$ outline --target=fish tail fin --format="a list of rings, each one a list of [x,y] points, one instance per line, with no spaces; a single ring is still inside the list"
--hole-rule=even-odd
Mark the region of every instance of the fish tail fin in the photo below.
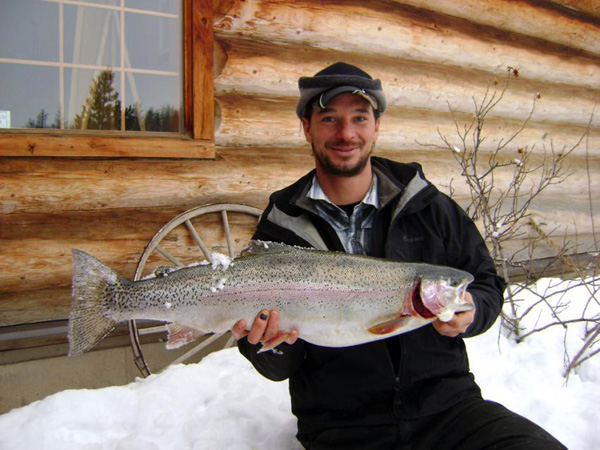
[[[111,287],[118,283],[120,277],[112,270],[90,255],[80,250],[72,249],[74,267],[72,285],[72,306],[69,318],[68,336],[69,340],[69,356],[77,356],[91,349],[111,331],[118,322],[106,317],[107,302],[110,298]]]

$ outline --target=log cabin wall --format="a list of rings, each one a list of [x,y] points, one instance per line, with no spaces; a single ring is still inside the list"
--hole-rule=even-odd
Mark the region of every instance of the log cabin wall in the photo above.
[[[404,162],[419,161],[428,177],[443,189],[453,178],[454,196],[464,204],[468,195],[450,151],[424,144],[442,145],[438,131],[456,137],[451,108],[460,124],[474,115],[473,101],[505,81],[508,66],[519,69],[503,101],[491,113],[486,124],[488,149],[515,131],[530,112],[534,95],[541,94],[528,128],[510,145],[514,150],[526,146],[561,148],[574,145],[589,127],[589,135],[568,159],[573,175],[560,185],[551,187],[535,206],[536,218],[545,230],[569,237],[588,249],[593,239],[588,186],[592,191],[596,223],[600,223],[598,195],[600,188],[600,113],[595,110],[600,94],[600,10],[595,1],[545,0],[376,0],[370,1],[262,0],[214,0],[216,131],[216,156],[214,160],[87,158],[0,158],[0,267],[0,327],[66,319],[70,307],[71,247],[88,251],[128,278],[133,275],[138,258],[153,235],[175,215],[197,205],[219,202],[241,203],[264,208],[270,192],[287,185],[312,168],[312,161],[295,114],[298,76],[311,75],[337,60],[357,64],[383,82],[389,106],[384,116],[376,153]]]

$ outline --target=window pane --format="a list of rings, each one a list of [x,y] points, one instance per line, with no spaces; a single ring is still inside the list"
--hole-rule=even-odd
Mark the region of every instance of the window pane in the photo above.
[[[10,128],[58,128],[60,124],[59,117],[59,94],[57,89],[59,78],[59,71],[57,67],[34,66],[0,63],[0,110],[10,112],[11,121]]]
[[[65,129],[104,129],[128,131],[183,131],[183,77],[182,0],[82,0],[78,1],[0,0],[2,9],[0,16],[0,59],[0,83],[0,110],[11,114],[10,127],[55,126]]]
[[[126,129],[135,130],[174,132],[182,128],[182,97],[180,92],[181,80],[177,77],[162,77],[144,74],[137,74],[126,77],[128,86],[126,100],[126,104],[135,106],[134,110],[130,109],[128,114],[135,114],[145,128],[135,128],[140,126],[137,120],[133,121],[127,120],[131,127]],[[138,102],[134,95],[143,100]]]
[[[125,13],[126,25],[126,45],[131,66],[135,69],[147,69],[176,72],[180,72],[182,64],[181,21],[172,18],[133,13]]]
[[[8,58],[47,61],[59,61],[58,16],[58,4],[54,3],[36,0],[2,0],[0,4],[0,58]]]
[[[120,67],[120,14],[118,10],[103,9],[68,5],[64,6],[64,28],[65,62],[69,63],[107,67]]]
[[[108,69],[97,72],[92,70],[80,69],[66,69],[65,74],[65,80],[68,102],[65,109],[65,128],[87,130],[117,130],[121,128],[120,119],[121,99],[119,86],[120,86],[121,75]]]
[[[73,0],[82,4],[101,5],[120,6],[121,1],[119,0]]]
[[[151,11],[180,15],[181,7],[181,2],[174,0],[125,0],[125,7],[128,8],[139,9]]]

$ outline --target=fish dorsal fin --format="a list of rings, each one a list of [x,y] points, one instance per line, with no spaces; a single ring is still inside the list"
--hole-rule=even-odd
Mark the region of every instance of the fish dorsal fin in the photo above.
[[[308,249],[301,247],[293,246],[281,243],[265,241],[257,240],[251,240],[249,243],[247,248],[242,251],[240,256],[251,256],[255,255],[277,253],[301,249]]]

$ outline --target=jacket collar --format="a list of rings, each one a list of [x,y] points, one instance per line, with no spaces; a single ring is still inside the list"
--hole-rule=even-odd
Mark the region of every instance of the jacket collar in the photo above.
[[[378,189],[380,209],[385,207],[398,198],[398,201],[394,208],[393,218],[401,212],[422,192],[434,187],[424,176],[420,165],[415,163],[405,164],[378,157],[371,157],[372,167],[378,179]],[[290,203],[302,209],[316,214],[316,208],[314,203],[307,195],[310,189],[312,180],[315,174],[314,169],[298,181],[296,191]]]
[[[320,220],[315,204],[307,195],[311,185],[311,181],[316,171],[313,170],[293,184],[273,194],[271,207],[267,212],[267,216],[265,222],[289,231],[302,240],[297,245],[309,245],[322,250],[337,248],[335,232],[327,227],[320,229],[316,228],[313,220]],[[391,221],[386,223],[391,224],[398,215],[417,211],[425,207],[438,193],[437,189],[426,180],[419,165],[415,163],[408,164],[398,163],[382,158],[372,157],[372,166],[378,177],[378,184],[380,207],[376,216],[388,216]],[[285,240],[290,238],[282,235],[279,239]]]

